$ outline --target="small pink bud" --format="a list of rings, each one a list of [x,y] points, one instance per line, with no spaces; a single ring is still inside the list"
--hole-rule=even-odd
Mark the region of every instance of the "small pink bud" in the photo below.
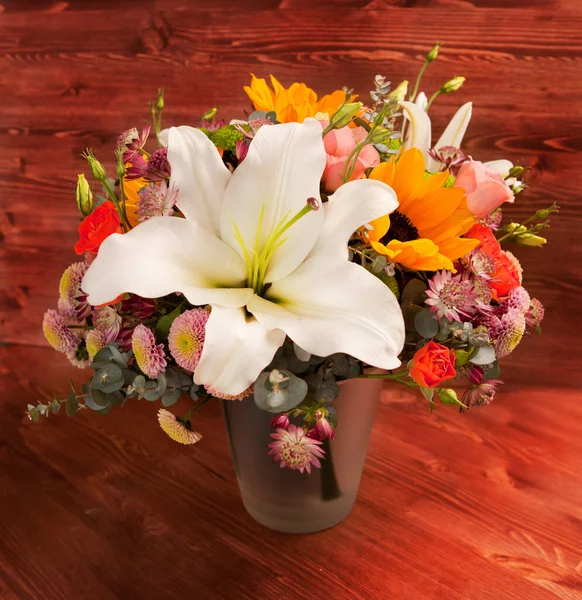
[[[309,197],[306,202],[311,207],[313,211],[318,211],[321,205],[321,203],[317,198],[313,197]]]
[[[278,429],[278,428],[287,429],[290,424],[290,419],[286,413],[282,413],[272,418],[270,424],[271,428]]]
[[[318,419],[314,427],[308,431],[307,436],[312,438],[318,440],[322,441],[328,438],[332,440],[335,439],[333,429],[329,421],[325,417],[321,417],[323,418]]]
[[[474,365],[466,372],[467,379],[473,384],[478,385],[483,382],[483,370],[480,366]]]

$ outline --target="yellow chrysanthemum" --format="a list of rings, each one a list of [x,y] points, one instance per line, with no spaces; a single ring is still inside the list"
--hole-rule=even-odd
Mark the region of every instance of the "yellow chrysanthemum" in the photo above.
[[[270,77],[272,90],[264,79],[260,79],[251,74],[252,78],[250,86],[244,86],[244,90],[252,101],[256,110],[272,111],[276,112],[277,120],[283,123],[294,122],[302,122],[309,117],[313,117],[319,113],[328,118],[334,114],[345,101],[346,95],[343,90],[337,90],[330,94],[318,99],[316,92],[308,87],[303,83],[294,83],[288,88],[284,88],[278,80],[272,75]]]
[[[202,435],[199,433],[190,429],[184,422],[180,420],[172,413],[164,409],[158,409],[158,420],[161,428],[171,439],[185,445],[198,443],[202,439]]]
[[[409,269],[433,271],[442,269],[453,270],[453,261],[466,255],[479,244],[478,240],[460,238],[476,222],[467,208],[464,189],[444,187],[449,175],[448,171],[425,177],[425,165],[422,153],[416,149],[410,149],[402,154],[398,160],[393,159],[374,168],[369,177],[384,182],[395,190],[399,203],[398,210],[371,223],[373,229],[367,232],[372,247],[379,253]]]

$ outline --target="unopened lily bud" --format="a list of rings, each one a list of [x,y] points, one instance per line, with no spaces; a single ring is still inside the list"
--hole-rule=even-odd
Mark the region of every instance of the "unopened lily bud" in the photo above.
[[[510,170],[508,174],[508,177],[519,178],[525,171],[524,167],[517,165],[518,166],[513,166]]]
[[[408,92],[408,84],[409,84],[408,80],[404,80],[389,94],[388,98],[394,99],[399,102],[405,100],[406,96]]]
[[[426,60],[427,64],[428,63],[435,61],[437,58],[440,47],[440,43],[437,42],[437,43],[430,51],[427,55]]]
[[[81,213],[85,217],[91,213],[93,206],[93,195],[88,182],[83,174],[79,174],[76,187],[76,199],[77,205]]]
[[[159,89],[158,92],[158,96],[157,100],[156,107],[158,111],[162,111],[165,105],[164,103],[163,90],[164,89]]]
[[[356,102],[352,103],[348,103],[341,105],[336,113],[330,118],[330,127],[334,129],[339,129],[347,126],[360,111],[364,105],[360,102]]]
[[[455,77],[444,84],[441,89],[441,93],[449,93],[454,92],[461,88],[464,83],[466,79],[465,77]]]
[[[517,243],[521,245],[530,246],[534,247],[541,246],[547,242],[546,238],[534,234],[528,233],[523,233],[516,238]]]
[[[87,161],[92,175],[96,180],[101,182],[106,180],[106,172],[103,166],[95,157],[92,152],[92,150],[88,149],[83,156]]]

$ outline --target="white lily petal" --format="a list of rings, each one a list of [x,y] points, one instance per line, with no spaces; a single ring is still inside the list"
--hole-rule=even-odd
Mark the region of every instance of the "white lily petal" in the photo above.
[[[168,134],[168,158],[171,168],[170,189],[173,185],[178,191],[176,204],[188,220],[194,220],[215,235],[219,236],[221,210],[224,193],[230,178],[230,172],[223,163],[217,149],[204,133],[191,126],[171,127]]]
[[[348,250],[347,243],[354,232],[363,225],[375,219],[389,214],[399,206],[395,192],[387,185],[381,181],[361,179],[349,182],[339,187],[324,205],[324,223],[316,243],[309,256],[331,256],[348,260]]]
[[[247,156],[233,174],[225,195],[221,223],[221,237],[243,257],[243,252],[235,237],[233,220],[250,252],[255,247],[259,222],[261,227],[257,252],[261,253],[269,236],[285,217],[291,218],[305,207],[308,198],[313,197],[319,200],[320,181],[325,165],[326,158],[320,122],[308,118],[302,123],[293,123],[261,127],[251,143]],[[314,245],[323,220],[323,210],[307,214],[296,223],[282,236],[287,239],[273,255],[266,272],[265,282],[269,283],[286,275],[301,263]]]
[[[268,291],[265,298],[254,296],[247,308],[266,329],[280,328],[297,344],[306,351],[319,356],[325,356],[342,351],[378,368],[393,369],[401,365],[398,356],[404,344],[404,325],[401,309],[393,293],[376,277],[356,264],[328,257],[315,257],[309,259],[288,277],[274,283]]]
[[[424,92],[420,92],[417,96],[414,102],[418,107],[425,111],[426,111],[428,104],[428,100],[426,95]]]
[[[455,114],[447,126],[445,130],[435,145],[435,150],[446,146],[452,146],[456,148],[460,148],[462,143],[463,138],[470,121],[472,112],[472,103],[468,102],[462,106]],[[443,164],[429,157],[426,168],[431,173],[439,171]]]
[[[404,111],[404,115],[409,121],[409,129],[404,142],[402,149],[407,150],[411,148],[418,148],[422,153],[426,163],[429,157],[428,152],[431,146],[431,121],[426,111],[422,109],[414,103],[407,101],[402,101],[400,104]]]
[[[276,329],[268,331],[253,317],[249,317],[244,309],[233,309],[213,306],[210,316],[206,324],[204,345],[200,361],[194,373],[194,382],[200,385],[208,385],[224,394],[237,395],[246,390],[257,378],[261,372],[271,361],[275,353],[285,340],[284,332]]]
[[[500,159],[496,160],[490,161],[484,163],[484,166],[488,169],[500,175],[504,178],[508,176],[510,171],[514,166],[512,162],[506,159]]]
[[[88,295],[88,301],[92,306],[110,302],[122,293],[129,292],[148,298],[156,298],[178,291],[183,293],[191,304],[198,305],[209,303],[233,307],[244,306],[253,294],[252,290],[245,288],[246,269],[239,257],[229,246],[209,233],[195,222],[173,217],[153,217],[124,234],[113,234],[104,240],[95,259],[84,276],[82,288]]]
[[[161,130],[159,134],[157,134],[157,139],[158,141],[162,146],[167,148],[168,144],[168,139],[170,128],[166,128],[162,130]]]

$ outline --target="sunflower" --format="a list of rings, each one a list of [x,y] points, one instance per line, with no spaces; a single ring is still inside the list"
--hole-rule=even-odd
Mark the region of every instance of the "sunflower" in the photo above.
[[[123,185],[124,188],[126,213],[131,226],[134,227],[138,224],[138,204],[140,200],[139,193],[140,189],[149,184],[149,181],[143,178],[133,179],[124,178]]]
[[[425,177],[425,165],[422,153],[414,148],[404,152],[397,161],[393,157],[388,161],[374,168],[368,178],[385,182],[395,190],[399,203],[398,210],[371,222],[372,229],[367,232],[367,238],[374,250],[407,268],[414,270],[436,271],[441,269],[454,270],[453,261],[466,255],[479,244],[478,240],[461,238],[473,225],[475,220],[467,208],[464,190],[460,188],[449,188],[445,187],[450,172],[446,171]]]
[[[272,90],[268,85],[265,79],[260,79],[251,74],[252,78],[250,86],[244,86],[244,90],[252,101],[256,110],[272,111],[276,113],[278,121],[283,123],[294,122],[303,122],[306,118],[315,116],[319,113],[331,117],[346,100],[346,93],[342,90],[337,90],[330,94],[318,99],[316,92],[308,87],[303,83],[294,83],[286,90],[274,76],[270,75]]]

